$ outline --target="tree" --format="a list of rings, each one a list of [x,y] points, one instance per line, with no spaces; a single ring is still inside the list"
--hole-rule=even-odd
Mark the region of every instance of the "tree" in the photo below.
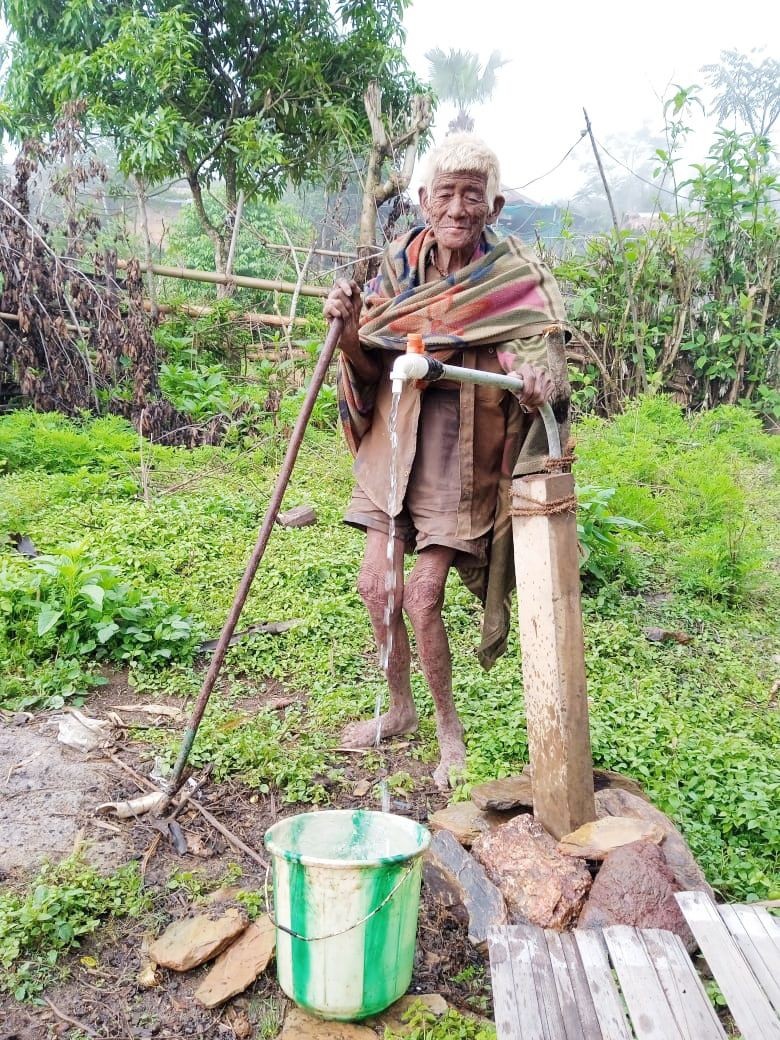
[[[123,171],[149,186],[177,176],[187,180],[201,225],[213,245],[217,270],[224,270],[238,197],[277,199],[286,184],[314,178],[331,183],[371,138],[363,111],[363,94],[371,80],[380,81],[390,111],[404,112],[417,85],[399,49],[403,39],[401,18],[409,0],[175,0],[152,0],[142,5],[129,0],[0,0],[12,34],[10,63],[3,86],[0,125],[14,139],[49,133],[63,104],[75,98],[85,100],[87,128],[112,139]],[[218,219],[206,207],[203,194],[218,180],[225,184],[226,213]]]
[[[707,75],[708,83],[715,93],[712,111],[722,123],[733,116],[747,126],[755,137],[767,138],[780,115],[780,61],[766,57],[758,64],[754,64],[750,57],[733,50],[720,52],[720,64],[705,65],[702,69]]]
[[[430,66],[430,86],[439,99],[453,102],[459,111],[448,127],[449,132],[471,132],[474,128],[474,122],[469,110],[469,105],[482,103],[490,99],[495,89],[497,69],[508,63],[494,50],[483,70],[478,56],[472,52],[452,49],[447,54],[439,47],[425,53]]]

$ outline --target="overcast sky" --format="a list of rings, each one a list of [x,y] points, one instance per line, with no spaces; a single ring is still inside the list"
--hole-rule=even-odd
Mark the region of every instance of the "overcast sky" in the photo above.
[[[641,5],[631,0],[558,0],[530,3],[514,0],[415,0],[406,17],[408,59],[421,78],[428,79],[428,64],[423,54],[432,48],[472,50],[485,62],[495,48],[510,62],[499,70],[494,98],[483,106],[474,106],[475,130],[499,153],[504,184],[517,188],[553,167],[577,140],[584,125],[582,107],[586,106],[597,138],[638,132],[645,124],[654,132],[663,126],[661,98],[672,84],[704,84],[701,65],[718,62],[720,50],[768,48],[753,60],[779,56],[780,4],[775,0],[657,0]],[[589,142],[584,139],[558,171],[524,189],[526,194],[542,202],[564,197],[577,188],[580,163],[591,157]],[[455,110],[452,105],[440,105],[435,130],[435,139],[440,141]],[[699,155],[707,146],[707,134],[699,136]]]

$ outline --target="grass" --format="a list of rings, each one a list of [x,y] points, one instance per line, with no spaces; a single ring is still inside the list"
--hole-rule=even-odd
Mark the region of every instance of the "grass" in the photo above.
[[[780,442],[764,434],[747,411],[723,408],[689,421],[663,398],[649,398],[610,424],[590,419],[577,428],[579,485],[613,490],[608,514],[636,521],[639,527],[612,526],[606,585],[590,572],[583,601],[593,751],[596,764],[635,775],[658,805],[677,821],[713,885],[732,898],[753,899],[779,896],[780,830],[776,814],[780,784],[777,755],[780,721],[772,689],[778,648],[777,518],[780,502],[776,473]],[[120,579],[217,635],[250,551],[283,453],[285,436],[264,439],[246,449],[143,449],[152,470],[148,505],[140,492],[138,439],[116,420],[76,424],[54,417],[16,413],[0,420],[0,459],[8,459],[0,484],[0,524],[30,536],[41,551],[54,554],[70,543],[85,543],[89,562],[118,568]],[[275,531],[245,609],[244,622],[301,619],[298,626],[282,636],[260,635],[233,648],[195,746],[194,762],[214,761],[215,777],[240,776],[261,790],[273,787],[289,802],[327,801],[337,789],[343,762],[331,753],[343,722],[371,712],[383,680],[375,662],[369,623],[354,587],[363,536],[339,522],[350,488],[350,460],[335,431],[314,430],[305,442],[284,506],[311,503],[320,515],[316,527]],[[521,668],[514,634],[507,654],[488,675],[476,664],[479,607],[454,576],[448,584],[445,610],[453,648],[455,694],[468,737],[468,783],[519,771],[527,756]],[[193,695],[201,683],[196,661],[153,667],[139,660],[131,677],[138,691]],[[412,679],[422,716],[420,756],[434,757],[431,699],[418,669]],[[282,715],[255,707],[267,684],[277,682],[305,695]],[[649,625],[690,633],[691,644],[649,643],[642,630]],[[170,758],[176,749],[177,733],[155,730],[150,735]],[[86,661],[82,658],[68,696],[87,695]],[[6,705],[14,707],[13,674],[5,674]],[[0,643],[10,655],[11,632]]]

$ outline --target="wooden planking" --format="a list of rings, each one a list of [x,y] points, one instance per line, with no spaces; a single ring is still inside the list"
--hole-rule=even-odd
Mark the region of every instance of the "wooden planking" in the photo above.
[[[627,1005],[631,1022],[638,1040],[658,1040],[662,1037],[666,1040],[686,1040],[675,1022],[673,1013],[649,955],[636,929],[626,926],[611,926],[602,931]]]
[[[601,1032],[588,983],[576,943],[572,934],[546,931],[545,936],[554,970],[559,999],[567,1031],[567,1040],[580,1040],[584,1037],[600,1040]]]
[[[520,1031],[521,1014],[517,1003],[507,929],[503,928],[489,930],[488,941],[494,1009],[494,1016],[498,1040],[514,1040],[524,1035]]]
[[[703,892],[691,891],[676,893],[676,898],[709,966],[727,1002],[729,1008],[745,1040],[780,1040],[780,1023],[771,1005],[711,899]]]
[[[603,1040],[632,1040],[632,1035],[627,1024],[620,996],[614,981],[609,962],[606,949],[600,934],[595,930],[576,929],[573,934],[578,952],[580,956],[600,1028]]]
[[[720,905],[716,908],[776,1012],[780,1015],[780,933],[774,936],[774,922],[766,912],[749,906]]]
[[[536,991],[540,998],[540,1009],[543,1015],[544,1035],[552,1040],[570,1040],[558,996],[558,990],[544,932],[541,928],[531,925],[526,926],[517,926],[516,930],[524,940]]]
[[[679,936],[674,933],[657,929],[643,929],[639,935],[649,955],[673,1013],[682,1037],[686,1040],[725,1040],[726,1035],[720,1022]]]
[[[498,1040],[551,1040],[546,1032],[546,1024],[536,991],[528,944],[516,928],[499,927],[490,929],[488,933],[488,942],[494,998],[494,1014]]]

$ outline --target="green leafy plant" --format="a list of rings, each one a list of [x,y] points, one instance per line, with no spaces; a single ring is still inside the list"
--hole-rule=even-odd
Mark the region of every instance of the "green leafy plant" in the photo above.
[[[198,421],[206,420],[218,414],[231,414],[238,403],[237,397],[232,390],[226,374],[220,365],[197,365],[191,368],[179,363],[166,363],[160,366],[160,387],[163,394],[178,409]]]
[[[580,568],[593,583],[603,583],[614,579],[621,571],[631,585],[634,576],[626,561],[618,535],[622,529],[642,530],[642,524],[627,517],[613,514],[610,509],[610,502],[615,494],[615,489],[586,485],[577,488],[578,516],[577,528],[580,551]]]
[[[57,678],[73,680],[67,691],[83,679],[82,662],[142,663],[149,665],[190,658],[202,634],[201,625],[175,611],[157,594],[144,592],[121,580],[119,567],[88,562],[85,544],[68,546],[56,555],[42,555],[30,560],[17,557],[0,562],[0,615],[11,644],[11,662],[22,662],[24,675],[31,664],[53,664]],[[15,698],[13,668],[7,670],[0,686],[0,701],[20,707],[39,701],[36,697]],[[61,689],[55,699],[46,699],[50,707],[64,702],[66,691]]]
[[[22,894],[8,890],[0,892],[0,964],[4,968],[0,986],[19,1000],[32,998],[45,987],[63,953],[79,945],[84,937],[94,932],[107,917],[138,916],[148,905],[137,863],[122,867],[113,875],[103,876],[73,856],[55,866],[44,867],[28,891]]]
[[[495,1040],[496,1033],[493,1027],[463,1015],[450,1008],[444,1015],[438,1016],[420,1001],[415,1001],[402,1017],[406,1027],[400,1032],[395,1032],[389,1028],[385,1029],[384,1040]]]

